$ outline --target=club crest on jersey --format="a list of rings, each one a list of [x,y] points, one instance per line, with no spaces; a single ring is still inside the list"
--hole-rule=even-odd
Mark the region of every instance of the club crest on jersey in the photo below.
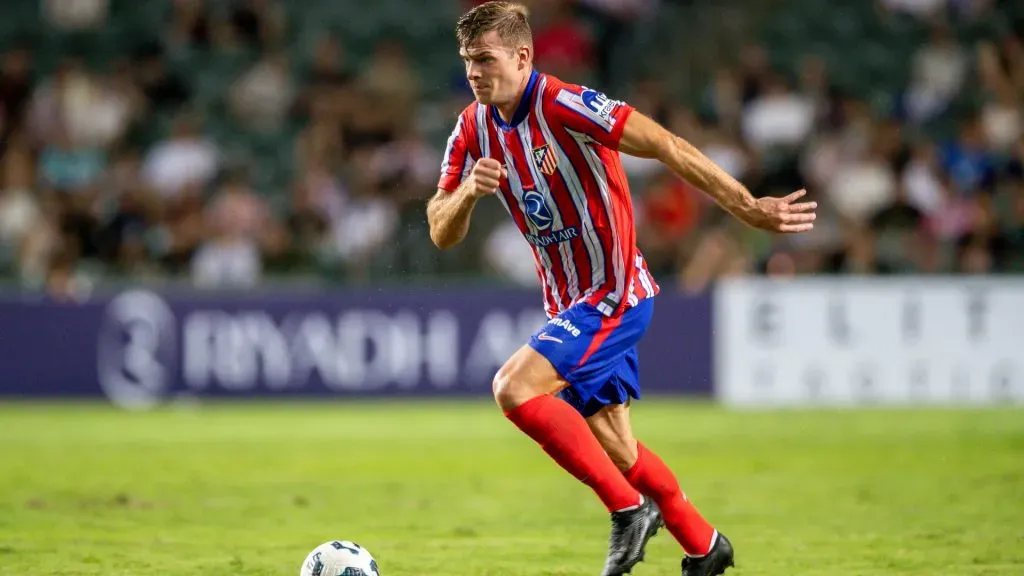
[[[549,176],[553,175],[557,168],[558,164],[557,156],[553,151],[549,145],[546,144],[532,150],[533,157],[536,167],[544,174]]]
[[[533,225],[539,230],[548,230],[552,226],[553,220],[552,214],[543,196],[535,190],[526,190],[523,196],[526,214]]]

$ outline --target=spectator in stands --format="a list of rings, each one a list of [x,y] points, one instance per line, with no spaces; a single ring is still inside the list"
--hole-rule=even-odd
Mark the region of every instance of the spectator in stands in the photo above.
[[[238,37],[243,44],[269,52],[278,50],[284,38],[286,17],[282,3],[275,0],[241,0],[231,4],[230,23],[234,28]]]
[[[827,190],[828,202],[845,218],[857,225],[866,225],[872,215],[895,200],[898,183],[891,165],[886,158],[880,143],[877,139],[866,153],[841,165],[833,175],[831,184]]]
[[[43,0],[43,6],[44,14],[49,24],[62,31],[71,31],[94,30],[101,28],[106,22],[109,8],[109,0]]]
[[[420,81],[413,69],[408,52],[402,43],[392,39],[385,39],[376,45],[372,58],[359,79],[361,87],[372,101],[373,108],[382,110],[384,120],[393,132],[400,126],[415,121],[416,103],[421,94]]]
[[[959,239],[956,246],[957,254],[955,272],[968,275],[991,274],[995,271],[993,255],[993,247],[992,240],[982,235],[972,234]]]
[[[674,121],[673,113],[686,114],[696,123],[696,118],[687,111],[674,111],[671,106],[663,84],[657,78],[648,78],[634,83],[627,99],[637,110],[665,125]],[[639,188],[645,184],[647,179],[660,172],[663,167],[661,163],[653,159],[644,159],[626,155],[621,155],[622,165],[631,183]]]
[[[1000,242],[1001,251],[997,254],[998,260],[998,267],[1002,272],[1019,273],[1024,273],[1024,181],[1018,176],[1008,182],[1002,199]]]
[[[286,224],[291,241],[290,246],[293,257],[304,264],[330,263],[334,260],[333,225],[334,221],[341,218],[345,193],[339,181],[327,171],[313,167],[302,177],[293,184],[290,204]]]
[[[196,286],[214,288],[238,288],[255,286],[261,279],[264,257],[275,257],[283,252],[286,241],[284,231],[272,214],[268,203],[253,191],[239,171],[232,171],[204,214],[204,225],[208,236],[197,249],[192,261],[192,279]]]
[[[750,273],[752,265],[751,256],[740,239],[728,224],[713,229],[703,235],[692,249],[686,264],[681,268],[677,285],[686,292],[699,293],[707,290],[712,282],[719,278],[742,276]]]
[[[345,48],[337,36],[328,33],[313,44],[311,57],[311,67],[296,102],[296,106],[300,115],[311,118],[314,106],[329,106],[338,109],[346,109],[351,106],[351,98],[356,76],[347,63]]]
[[[173,5],[173,13],[169,25],[162,38],[166,52],[173,59],[181,58],[194,48],[208,46],[211,41],[211,26],[207,7],[204,0],[174,0]]]
[[[505,220],[496,226],[489,232],[481,253],[481,262],[483,270],[489,272],[501,280],[523,287],[535,288],[539,286],[539,280],[531,247],[525,240],[517,227],[511,221]]]
[[[978,73],[983,88],[986,101],[981,110],[981,120],[986,139],[995,152],[1007,152],[1024,133],[1024,120],[1021,109],[1022,93],[1021,87],[1015,86],[1010,69],[1011,63],[1004,60],[996,47],[990,42],[980,43],[977,52]]]
[[[188,102],[192,96],[192,90],[187,81],[179,74],[170,70],[167,60],[159,46],[154,44],[149,44],[141,48],[137,56],[135,66],[135,77],[146,103],[157,111],[161,111],[180,108]]]
[[[912,61],[911,79],[905,95],[903,104],[907,117],[911,122],[920,123],[929,121],[947,109],[961,89],[966,79],[968,70],[968,60],[967,55],[957,42],[946,24],[937,22],[932,29],[930,41],[916,51]]]
[[[761,79],[757,96],[749,101],[743,114],[742,124],[743,136],[754,149],[762,151],[773,147],[794,150],[798,147],[809,137],[814,126],[816,114],[815,104],[811,99],[792,90],[784,78],[777,74],[773,74]]]
[[[947,10],[950,0],[880,0],[880,4],[884,9],[896,14],[905,14],[926,21],[930,21],[940,16]]]
[[[413,198],[421,198],[436,186],[436,173],[442,157],[434,148],[427,145],[421,138],[414,125],[407,124],[402,126],[394,140],[374,149],[369,158],[369,167],[378,190],[396,202],[401,203]]]
[[[768,49],[763,45],[752,43],[743,46],[740,51],[737,74],[740,87],[741,101],[744,106],[761,96],[771,78],[778,74],[772,68]]]
[[[54,134],[54,138],[44,145],[39,156],[39,175],[41,183],[45,188],[61,194],[70,196],[82,194],[98,183],[106,168],[106,154],[104,149],[86,144],[81,140],[75,139],[63,128]]]
[[[344,121],[348,119],[347,110],[338,108],[335,101],[328,95],[312,99],[308,124],[301,132],[295,141],[293,163],[296,170],[302,173],[308,170],[323,170],[334,171],[346,156],[344,146],[347,141],[352,146],[352,135],[343,130]]]
[[[143,180],[145,185],[153,189],[165,197],[174,197],[185,188],[191,186],[203,187],[210,183],[216,175],[220,165],[219,152],[215,144],[201,134],[199,119],[191,114],[183,113],[175,122],[173,130],[169,138],[156,144],[147,154],[142,167]]]
[[[575,16],[572,0],[552,0],[539,15],[535,13],[534,35],[535,61],[539,69],[546,71],[566,81],[581,84],[593,84],[593,73],[596,62],[594,42],[589,32]]]
[[[703,90],[701,104],[701,112],[703,116],[712,120],[725,130],[731,133],[740,133],[744,103],[743,92],[738,72],[728,66],[719,66]]]
[[[636,54],[631,48],[639,43],[645,32],[641,27],[649,27],[657,14],[660,0],[576,0],[578,8],[593,21],[599,32],[593,40],[593,65],[596,71],[596,82],[610,92],[629,80]]]
[[[260,130],[271,131],[280,130],[290,115],[296,92],[288,59],[283,53],[269,53],[241,76],[231,88],[230,96],[233,112],[246,125]]]
[[[4,267],[13,265],[17,269],[37,275],[44,266],[45,256],[56,240],[56,230],[49,226],[36,192],[32,159],[24,138],[16,133],[12,138],[2,161],[3,186],[0,190],[0,249],[0,262]]]
[[[360,149],[354,153],[351,164],[348,193],[332,223],[332,233],[335,253],[342,267],[355,278],[366,278],[375,264],[374,259],[381,257],[381,251],[386,250],[398,224],[398,213],[394,202],[382,193],[380,175],[374,169],[372,158],[374,152],[368,149]]]
[[[733,134],[714,124],[709,124],[703,127],[699,140],[701,148],[704,154],[733,177],[741,181],[748,181],[752,174],[754,158],[750,151]]]
[[[927,215],[936,213],[942,209],[947,199],[946,187],[938,161],[936,147],[931,143],[926,141],[916,143],[912,150],[911,157],[902,170],[900,184],[906,192],[908,203]]]
[[[676,267],[680,249],[691,241],[691,235],[697,227],[704,203],[700,192],[668,171],[662,170],[642,191],[636,210],[638,240],[644,247],[644,255],[651,272],[656,275],[673,274]]]
[[[22,129],[21,125],[31,98],[33,90],[32,80],[33,62],[31,51],[27,47],[19,45],[3,55],[0,69],[0,126],[0,153],[6,150],[7,143],[12,134]]]
[[[352,30],[344,12],[320,0],[176,0],[165,8],[140,2],[126,13],[120,2],[45,0],[42,35],[17,39],[0,60],[0,268],[56,294],[81,294],[85,269],[142,276],[191,277],[201,286],[250,286],[277,269],[286,250],[295,257],[294,273],[341,269],[358,278],[423,271],[489,272],[523,286],[536,282],[526,243],[509,241],[508,228],[473,227],[487,241],[482,252],[418,252],[423,233],[421,200],[436,182],[438,158],[455,114],[466,104],[465,82],[438,81],[460,64],[452,59],[449,27],[437,28],[437,42],[415,30]],[[651,162],[626,157],[623,162],[633,187],[642,246],[650,264],[690,289],[702,289],[724,274],[771,274],[1023,271],[1024,253],[1024,48],[1007,3],[972,0],[879,0],[874,16],[858,3],[843,6],[844,26],[834,36],[825,17],[820,42],[794,35],[761,44],[757,31],[781,18],[797,28],[811,17],[785,7],[760,9],[758,4],[631,0],[531,0],[538,63],[546,70],[600,83],[689,139],[757,193],[807,186],[822,206],[815,232],[795,238],[771,238],[719,226],[717,210],[704,210],[703,195],[664,176]],[[729,17],[714,47],[685,42],[686,59],[662,43],[654,60],[631,28],[653,37],[650,14],[693,16],[703,22]],[[218,189],[224,165],[254,166],[251,182],[232,176]],[[643,70],[613,62],[615,57],[632,62],[686,62],[685,66]],[[901,39],[931,33],[928,43],[901,48]],[[838,53],[850,62],[841,69],[826,66]],[[366,13],[394,5],[369,2]],[[386,18],[359,18],[360,26]]]
[[[995,160],[979,117],[971,116],[961,121],[957,138],[948,142],[942,147],[941,160],[944,169],[950,176],[957,192],[961,194],[972,195],[991,187],[995,176]]]
[[[797,92],[810,103],[814,111],[814,127],[819,130],[827,130],[836,125],[840,120],[842,101],[842,95],[837,86],[833,83],[824,60],[820,57],[812,55],[803,57],[799,64]]]
[[[98,237],[100,258],[109,265],[111,270],[140,277],[153,274],[156,270],[150,243],[152,239],[151,232],[159,218],[160,200],[142,185],[140,175],[141,158],[136,150],[126,149],[119,152],[114,159],[103,184],[103,202],[106,207],[101,216]]]
[[[88,295],[90,283],[84,275],[76,272],[75,265],[77,261],[76,256],[70,253],[67,248],[58,248],[53,256],[46,272],[44,289],[47,295],[55,301],[64,302],[72,302],[81,300]]]
[[[133,90],[93,74],[81,60],[72,59],[67,62],[67,67],[57,95],[57,113],[63,124],[61,131],[76,144],[104,148],[113,144],[124,134],[135,112],[133,105],[137,103]]]

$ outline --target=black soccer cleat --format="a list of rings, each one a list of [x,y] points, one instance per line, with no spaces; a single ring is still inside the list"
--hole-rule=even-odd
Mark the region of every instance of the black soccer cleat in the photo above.
[[[612,526],[609,542],[609,550],[602,576],[619,576],[630,573],[634,566],[643,560],[647,541],[655,535],[664,524],[660,511],[652,500],[646,498],[639,507],[625,511],[613,512],[611,516]]]
[[[732,546],[728,539],[722,534],[718,532],[715,544],[707,555],[700,557],[685,556],[681,564],[682,576],[718,576],[724,574],[728,567],[734,567],[734,554]]]

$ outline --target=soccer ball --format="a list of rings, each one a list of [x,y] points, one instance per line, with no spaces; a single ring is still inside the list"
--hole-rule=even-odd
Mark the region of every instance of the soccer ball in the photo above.
[[[369,551],[354,542],[341,540],[336,540],[322,544],[314,549],[307,557],[300,571],[300,576],[380,576],[377,563]]]

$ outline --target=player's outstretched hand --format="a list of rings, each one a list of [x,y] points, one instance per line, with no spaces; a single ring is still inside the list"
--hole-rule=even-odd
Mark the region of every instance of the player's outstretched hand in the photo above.
[[[812,230],[816,216],[815,210],[817,206],[817,202],[794,202],[806,194],[806,190],[802,189],[782,198],[766,197],[757,200],[757,208],[753,221],[749,222],[754,227],[775,232],[786,233],[798,233]]]
[[[469,176],[469,192],[475,196],[480,197],[495,193],[500,185],[500,180],[505,173],[505,170],[499,162],[492,158],[482,158],[475,163]]]

